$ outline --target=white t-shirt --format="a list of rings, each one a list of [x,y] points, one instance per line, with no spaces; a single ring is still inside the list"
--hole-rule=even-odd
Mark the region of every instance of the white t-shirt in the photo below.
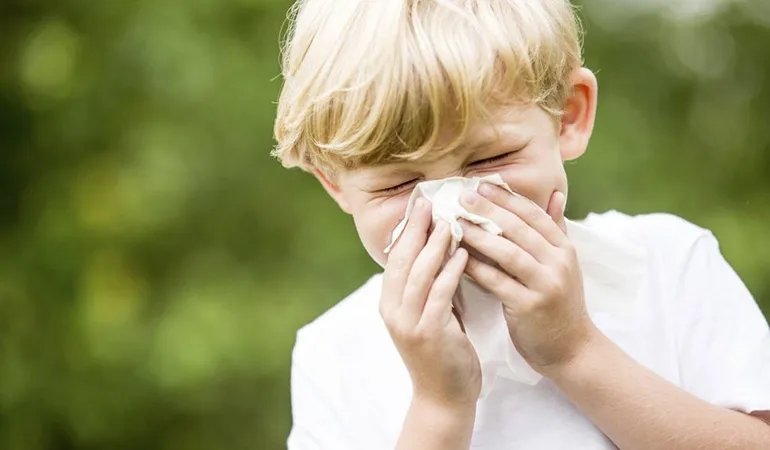
[[[656,214],[631,217],[613,211],[588,217],[583,223],[593,229],[616,237],[645,250],[645,266],[636,294],[634,314],[620,317],[606,316],[593,318],[599,328],[633,358],[677,386],[709,402],[747,412],[770,409],[770,333],[767,322],[746,287],[724,259],[712,234],[672,215]],[[287,443],[290,450],[332,449],[378,450],[394,449],[411,399],[411,382],[378,312],[381,275],[376,275],[355,292],[297,333],[291,374],[293,427]],[[533,386],[499,378],[488,395],[479,401],[471,448],[489,450],[520,448],[594,450],[615,448],[608,438],[574,407],[546,378]]]

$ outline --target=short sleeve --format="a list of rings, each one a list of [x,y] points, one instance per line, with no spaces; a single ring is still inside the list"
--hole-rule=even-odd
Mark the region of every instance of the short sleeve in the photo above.
[[[326,359],[327,355],[313,348],[312,343],[299,331],[292,355],[291,382],[292,428],[287,441],[288,450],[343,450],[360,448],[353,441],[351,424],[346,423],[345,415],[341,412],[340,401],[337,391],[339,383],[328,369],[334,362]]]
[[[682,388],[711,403],[748,413],[770,410],[770,333],[767,322],[750,292],[722,255],[717,241],[711,233],[703,232],[689,250],[676,282],[678,286],[676,303],[679,308],[676,324],[679,366]]]

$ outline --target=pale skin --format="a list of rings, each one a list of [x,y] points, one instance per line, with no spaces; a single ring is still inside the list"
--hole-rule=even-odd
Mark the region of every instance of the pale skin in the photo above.
[[[344,211],[352,215],[365,248],[385,268],[380,313],[412,378],[413,398],[398,443],[398,449],[469,449],[481,381],[478,359],[451,308],[452,298],[463,272],[500,299],[513,343],[534,369],[554,383],[620,450],[646,449],[766,449],[770,442],[770,413],[745,414],[712,405],[678,388],[633,360],[597,328],[586,313],[581,276],[575,252],[564,230],[564,208],[568,188],[562,162],[579,157],[585,151],[593,128],[597,91],[596,79],[590,71],[581,68],[573,74],[574,91],[558,124],[536,106],[514,107],[500,115],[500,123],[475,126],[468,146],[439,160],[367,168],[341,173],[333,180],[316,171],[316,175]],[[485,263],[471,256],[461,247],[442,268],[443,257],[449,244],[448,230],[439,224],[431,228],[429,203],[420,201],[404,232],[389,256],[383,253],[393,228],[403,215],[410,190],[419,181],[454,176],[479,176],[497,172],[523,199],[494,186],[483,184],[478,194],[469,193],[461,199],[466,209],[491,219],[503,228],[503,236],[492,235],[471,224],[465,224],[464,246],[484,257]],[[495,126],[500,133],[494,142],[487,142]]]

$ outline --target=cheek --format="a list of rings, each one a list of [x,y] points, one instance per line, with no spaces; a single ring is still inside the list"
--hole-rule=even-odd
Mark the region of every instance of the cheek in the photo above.
[[[529,164],[511,165],[501,169],[499,172],[504,181],[516,192],[530,199],[544,209],[546,209],[554,191],[562,191],[566,196],[566,189],[567,185],[565,172],[562,164],[558,161],[554,164]]]
[[[370,256],[383,267],[387,258],[384,250],[390,242],[392,231],[403,218],[408,201],[409,195],[401,195],[375,204],[365,205],[353,213],[355,225],[361,241]]]

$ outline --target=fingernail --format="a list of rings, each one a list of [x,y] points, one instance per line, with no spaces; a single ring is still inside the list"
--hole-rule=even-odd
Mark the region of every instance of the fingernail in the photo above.
[[[423,198],[421,197],[417,199],[416,198],[415,204],[414,206],[416,210],[421,210],[425,209],[427,205],[427,201]]]
[[[479,194],[474,191],[467,191],[469,192],[465,192],[462,196],[462,201],[466,204],[470,206],[475,204],[479,201],[480,197]]]
[[[494,194],[495,190],[493,186],[487,183],[483,183],[479,186],[479,190],[478,190],[481,195],[485,195],[485,196]]]
[[[442,220],[439,220],[436,225],[434,231],[435,232],[440,233],[446,230],[447,226],[447,223]]]

